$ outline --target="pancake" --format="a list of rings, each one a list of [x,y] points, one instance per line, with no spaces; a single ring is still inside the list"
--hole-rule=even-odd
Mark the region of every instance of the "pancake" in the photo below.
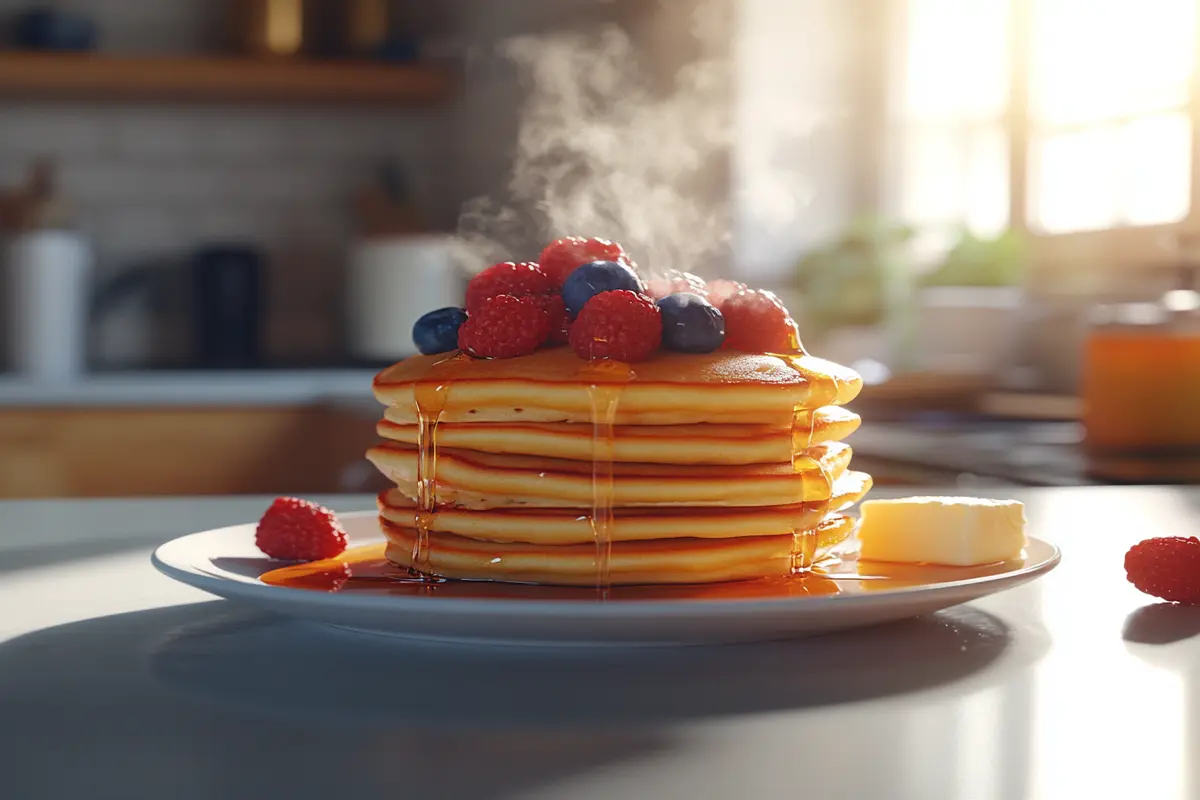
[[[612,503],[613,507],[650,506],[776,506],[829,499],[831,483],[847,469],[853,451],[844,443],[827,443],[812,446],[792,464],[712,465],[612,464]],[[528,456],[492,454],[438,447],[435,475],[438,503],[476,509],[528,506],[579,508],[593,508],[593,463]],[[417,498],[418,449],[407,444],[385,443],[371,448],[366,455],[408,498]]]
[[[727,539],[675,539],[617,542],[612,545],[609,567],[611,585],[707,583],[788,575],[791,571],[794,540],[790,534]],[[564,585],[594,586],[596,582],[596,548],[592,543],[560,546],[485,542],[441,532],[429,532],[428,572],[449,578]],[[416,530],[381,521],[381,528],[388,540],[387,559],[402,567],[411,567]],[[818,536],[817,558],[854,533],[856,521],[833,513],[824,518],[812,534]]]
[[[843,440],[858,428],[861,419],[855,413],[837,406],[828,406],[817,410],[797,412],[795,426],[774,427],[766,425],[736,424],[716,424],[616,426],[613,432],[613,459],[620,462],[676,464],[735,464],[780,463],[789,461],[792,452],[813,444]],[[437,429],[438,446],[492,453],[541,456],[590,462],[597,448],[592,425],[587,423],[513,422],[478,422],[474,423],[440,423]],[[418,425],[398,424],[395,420],[409,416],[390,407],[376,430],[386,440],[416,445],[418,440]]]
[[[790,425],[795,410],[847,404],[860,392],[861,377],[849,368],[807,355],[762,355],[721,350],[711,354],[657,353],[647,360],[630,366],[617,362],[585,362],[567,348],[555,348],[512,359],[473,359],[461,353],[411,357],[378,373],[372,386],[378,401],[397,410],[390,420],[404,425],[417,423],[416,400],[420,399],[427,415],[437,415],[441,422],[590,422],[596,418],[593,385],[620,387],[614,423],[625,425],[669,425],[713,422],[760,424],[782,427]]]
[[[715,508],[614,508],[610,536],[615,541],[627,541],[682,538],[702,539],[781,535],[815,526],[827,512],[842,511],[861,499],[871,487],[871,477],[864,473],[851,471],[844,474],[835,482],[831,500],[770,507]],[[477,510],[454,508],[440,508],[428,517],[428,529],[484,541],[560,545],[591,543],[595,535],[588,515],[576,509],[534,508]],[[403,527],[415,527],[416,503],[395,489],[380,494],[377,501],[382,520]]]

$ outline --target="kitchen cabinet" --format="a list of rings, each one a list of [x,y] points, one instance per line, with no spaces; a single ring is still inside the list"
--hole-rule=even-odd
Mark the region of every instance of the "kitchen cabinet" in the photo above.
[[[0,498],[16,498],[315,493],[378,490],[384,483],[362,456],[375,439],[375,418],[361,412],[320,405],[298,406],[204,407],[80,407],[0,409]]]

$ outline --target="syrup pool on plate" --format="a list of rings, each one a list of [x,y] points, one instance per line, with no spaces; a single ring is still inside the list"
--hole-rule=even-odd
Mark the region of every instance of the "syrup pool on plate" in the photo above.
[[[1023,565],[1022,559],[972,567],[859,562],[852,558],[819,561],[811,570],[786,576],[708,584],[612,586],[602,598],[607,601],[645,601],[764,600],[868,593],[990,576],[1009,572]],[[599,596],[593,589],[586,588],[479,581],[449,580],[425,585],[412,581],[409,570],[390,563],[385,556],[383,543],[351,549],[333,559],[281,567],[262,574],[259,580],[269,585],[314,591],[398,596],[431,596],[441,598],[596,601]]]

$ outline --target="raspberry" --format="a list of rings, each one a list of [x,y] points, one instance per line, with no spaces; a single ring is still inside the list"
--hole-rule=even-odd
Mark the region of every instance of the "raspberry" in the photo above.
[[[643,361],[660,346],[662,332],[661,312],[651,300],[627,289],[598,293],[588,301],[571,327],[569,337],[570,346],[580,358],[591,360],[609,359],[628,362]]]
[[[745,284],[739,282],[722,279],[718,279],[707,284],[707,297],[710,303],[718,308],[728,299],[739,292],[748,288]]]
[[[560,288],[568,275],[580,265],[594,261],[615,261],[633,267],[624,249],[619,243],[597,238],[567,237],[554,241],[544,249],[539,258],[539,266],[550,278],[556,290]]]
[[[550,319],[550,333],[546,343],[553,345],[566,344],[568,341],[570,322],[566,307],[560,294],[538,298]]]
[[[1127,579],[1141,592],[1169,601],[1192,605],[1200,605],[1200,540],[1195,537],[1160,537],[1145,540],[1135,545],[1126,553],[1124,563]]]
[[[720,305],[719,309],[724,317],[726,334],[725,346],[742,351],[767,353],[772,352],[785,353],[798,351],[800,344],[798,329],[781,301],[771,292],[745,289],[737,293]]]
[[[313,502],[293,497],[280,497],[273,502],[258,523],[255,541],[258,548],[271,558],[287,560],[312,561],[335,557],[346,550],[347,542],[346,533],[332,511]]]
[[[691,293],[707,299],[707,285],[703,279],[693,274],[676,270],[670,270],[661,277],[650,280],[647,285],[647,293],[654,299],[658,300],[670,294],[681,293]]]
[[[503,294],[483,300],[477,310],[469,313],[467,322],[459,328],[459,348],[473,356],[483,358],[511,358],[532,353],[547,340],[551,332],[551,319],[544,306],[546,299],[539,297],[516,297]]]
[[[500,295],[509,295],[517,297],[551,295],[557,291],[557,287],[536,263],[529,262],[503,262],[489,267],[477,275],[469,282],[466,292],[466,307],[468,314],[475,313],[486,299]]]

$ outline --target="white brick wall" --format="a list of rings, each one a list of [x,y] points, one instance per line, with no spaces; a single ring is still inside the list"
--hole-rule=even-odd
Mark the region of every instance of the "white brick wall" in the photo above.
[[[351,199],[385,157],[404,163],[412,190],[435,225],[453,226],[463,199],[503,189],[509,177],[517,117],[524,93],[514,70],[492,63],[468,72],[461,98],[439,110],[238,107],[14,102],[0,99],[0,184],[11,184],[37,155],[52,155],[60,163],[65,189],[78,210],[81,227],[94,237],[101,278],[147,259],[177,259],[198,244],[217,238],[245,238],[263,244],[272,256],[270,350],[284,359],[334,355],[340,340],[341,260],[353,232]],[[485,52],[509,35],[567,25],[587,28],[626,9],[641,9],[640,0],[442,0],[436,3],[403,1],[396,6],[408,29],[457,40]],[[213,0],[59,0],[58,7],[95,14],[102,26],[101,50],[117,53],[173,53],[220,49],[220,3]],[[161,340],[182,346],[180,307],[165,307]],[[28,0],[0,0],[0,23],[28,5]]]
[[[436,214],[445,207],[437,185],[438,166],[443,156],[438,129],[445,121],[438,112],[423,118],[382,111],[251,111],[242,116],[238,109],[148,108],[82,110],[9,104],[0,104],[0,176],[13,181],[36,155],[49,155],[58,161],[64,193],[77,210],[81,224],[90,229],[111,215],[123,215],[131,209],[153,208],[174,218],[179,246],[186,247],[207,236],[222,235],[200,221],[214,212],[235,213],[245,221],[238,231],[270,246],[280,224],[298,214],[319,220],[317,227],[308,234],[316,238],[351,227],[353,195],[373,178],[377,164],[392,158],[406,166],[415,191]],[[122,260],[145,254],[135,229],[128,238],[99,237],[96,243],[104,272],[120,267]],[[326,239],[318,243],[333,246],[344,242]]]
[[[301,337],[279,333],[275,351],[284,358],[331,357],[338,347],[342,258],[354,230],[352,196],[372,178],[379,163],[392,158],[405,166],[411,187],[434,223],[453,224],[455,202],[443,177],[449,155],[450,110],[427,110],[44,103],[0,100],[0,184],[11,185],[38,155],[52,156],[59,165],[63,191],[75,208],[80,227],[93,237],[100,281],[146,258],[177,258],[207,240],[233,238],[261,244],[272,257],[271,304],[276,317],[304,320],[326,340],[307,332]],[[175,53],[215,48],[218,4],[199,0],[69,0],[58,5],[94,13],[103,27],[103,49],[123,53]],[[26,0],[0,0],[0,21],[27,5]],[[164,316],[178,316],[179,308],[164,308]],[[273,328],[288,324],[272,319]]]

